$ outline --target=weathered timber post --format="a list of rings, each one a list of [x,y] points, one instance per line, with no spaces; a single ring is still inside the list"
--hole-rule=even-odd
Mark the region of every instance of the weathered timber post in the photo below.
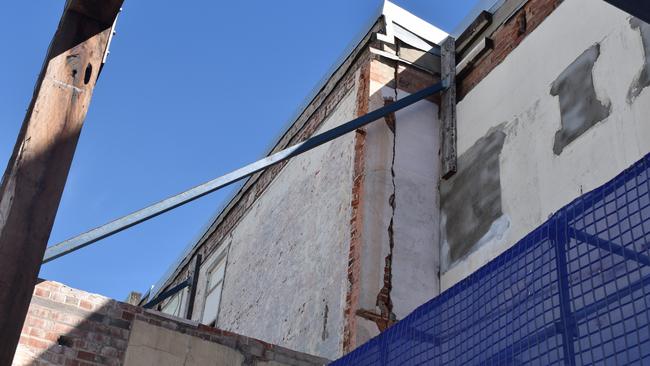
[[[447,89],[441,94],[441,123],[442,145],[442,179],[448,179],[457,172],[457,145],[456,112],[456,54],[455,39],[449,36],[441,45],[441,77],[443,81],[447,83]]]
[[[124,0],[68,0],[58,27],[51,43],[34,91],[33,97],[20,130],[14,150],[0,184],[0,365],[11,365],[32,294],[82,126],[102,62],[107,49],[114,22]]]

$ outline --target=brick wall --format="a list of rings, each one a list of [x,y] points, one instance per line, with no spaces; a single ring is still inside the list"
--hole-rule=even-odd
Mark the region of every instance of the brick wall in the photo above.
[[[370,36],[373,32],[377,32],[383,23],[378,22],[330,79],[323,88],[305,108],[297,119],[280,139],[270,153],[274,153],[305,140],[313,135],[355,85],[355,76],[358,69],[369,62],[372,57],[367,48],[368,44],[374,44]],[[160,291],[173,286],[185,280],[191,259],[197,254],[201,254],[205,258],[215,251],[222,241],[242,219],[254,203],[262,194],[288,162],[282,162],[252,176],[219,215],[215,221],[206,232],[200,242],[194,249],[181,263],[172,276]]]
[[[225,346],[249,364],[254,365],[274,361],[279,365],[323,365],[326,360],[299,353],[254,339],[176,318],[97,295],[68,287],[62,284],[50,281],[43,281],[36,286],[14,359],[13,365],[58,365],[75,366],[98,365],[122,365],[130,345],[129,340],[134,322],[138,321],[179,333],[179,336],[189,336],[215,344],[214,348]]]
[[[493,40],[493,49],[482,56],[479,60],[475,61],[473,67],[463,76],[458,81],[458,96],[460,100],[479,83],[496,67],[531,33],[555,10],[562,0],[530,0],[520,9],[501,25],[490,35],[485,35]],[[550,53],[548,57],[553,57]]]

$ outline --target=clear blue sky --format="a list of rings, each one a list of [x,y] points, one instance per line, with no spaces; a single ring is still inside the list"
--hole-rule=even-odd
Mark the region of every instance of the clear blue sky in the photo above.
[[[108,62],[98,83],[82,133],[50,240],[51,245],[171,195],[213,178],[261,157],[281,131],[298,106],[365,25],[380,4],[379,0],[275,1],[196,1],[181,2],[126,0]],[[230,189],[211,195],[43,266],[39,276],[122,300],[132,290],[143,291],[156,282],[190,242],[194,240],[227,197]],[[9,158],[47,48],[59,20],[64,0],[7,1],[0,13],[0,43],[4,50],[0,59],[0,165],[3,171]],[[479,1],[475,0],[397,0],[398,4],[450,33]]]

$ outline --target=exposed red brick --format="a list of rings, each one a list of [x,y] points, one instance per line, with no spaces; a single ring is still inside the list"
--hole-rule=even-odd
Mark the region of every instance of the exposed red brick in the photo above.
[[[42,329],[46,329],[46,324],[45,320],[37,318],[33,316],[28,315],[25,321],[25,326],[41,328]]]
[[[69,305],[78,306],[80,302],[80,300],[72,296],[66,296],[65,299],[65,303]]]
[[[51,297],[50,296],[50,291],[44,288],[37,287],[36,289],[35,287],[34,295],[38,297],[47,298]]]
[[[562,0],[530,0],[515,14],[505,23],[500,26],[493,34],[489,36],[493,41],[493,49],[474,62],[472,68],[457,80],[458,96],[459,101],[465,96],[495,68],[504,61],[507,56],[555,10]],[[522,28],[522,16],[525,21],[525,26]]]
[[[345,318],[343,340],[343,350],[345,354],[356,348],[356,319],[354,313],[358,305],[360,286],[359,280],[361,267],[360,258],[361,252],[362,210],[362,205],[365,155],[365,130],[357,130],[355,137],[353,178],[352,187],[352,199],[351,206],[352,210],[350,223],[351,231],[348,268],[348,286],[344,314]],[[358,82],[356,109],[356,115],[361,116],[368,113],[369,104],[370,72],[370,61],[361,66]]]
[[[91,361],[91,362],[95,361],[95,359],[96,355],[92,353],[84,351],[78,351],[77,354],[77,358],[79,358],[81,360]]]
[[[90,302],[85,300],[81,300],[79,306],[81,308],[87,310],[92,310],[93,308],[93,304]]]
[[[123,311],[122,314],[122,319],[130,321],[133,320],[135,315],[132,313],[127,311]]]

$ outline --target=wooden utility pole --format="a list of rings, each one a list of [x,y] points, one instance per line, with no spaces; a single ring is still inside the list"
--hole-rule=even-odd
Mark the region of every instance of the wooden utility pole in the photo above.
[[[13,152],[0,185],[0,365],[10,365],[13,358],[60,200],[82,126],[108,45],[115,20],[124,0],[68,0],[56,32],[51,43]]]

